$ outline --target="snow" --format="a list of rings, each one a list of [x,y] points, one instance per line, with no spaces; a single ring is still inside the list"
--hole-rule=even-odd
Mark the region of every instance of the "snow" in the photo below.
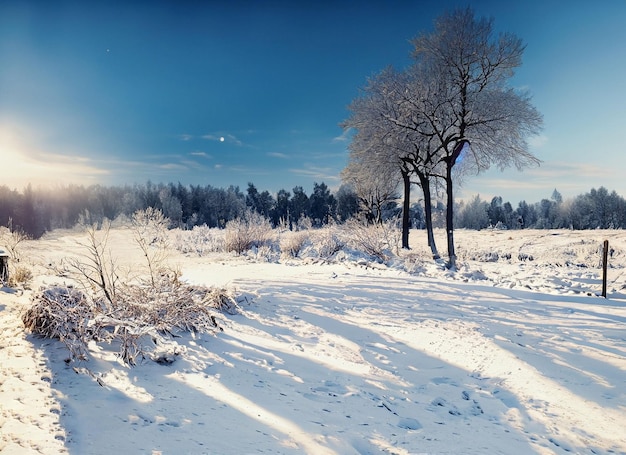
[[[147,360],[130,369],[121,364],[110,346],[93,344],[91,361],[66,365],[67,350],[60,342],[26,334],[19,316],[29,306],[31,290],[0,289],[0,454],[401,454],[626,454],[626,234],[622,231],[522,231],[457,231],[458,271],[450,271],[428,258],[423,232],[411,232],[413,249],[385,265],[345,250],[330,260],[317,260],[305,253],[295,259],[216,253],[196,255],[171,251],[168,260],[182,270],[182,278],[192,283],[232,287],[243,296],[240,315],[219,315],[224,331],[216,335],[190,334],[171,340],[182,354],[171,364],[163,365]],[[34,287],[64,280],[50,272],[62,257],[78,253],[78,232],[60,231],[23,245],[24,261],[37,272]],[[110,246],[122,263],[141,259],[129,232],[121,228],[111,232]],[[608,299],[601,298],[600,246],[605,238],[611,242]],[[439,245],[445,245],[444,232],[436,232]]]

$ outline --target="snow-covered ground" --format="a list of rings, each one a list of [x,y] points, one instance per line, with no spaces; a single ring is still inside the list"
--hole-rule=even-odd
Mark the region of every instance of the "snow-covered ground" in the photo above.
[[[25,334],[19,315],[29,306],[31,290],[0,289],[0,454],[400,454],[626,454],[626,234],[622,231],[457,231],[458,271],[452,272],[428,259],[423,231],[410,234],[414,249],[387,265],[344,254],[335,262],[308,257],[265,261],[261,255],[207,254],[200,257],[172,251],[169,259],[190,283],[232,287],[242,296],[240,314],[218,316],[224,331],[216,335],[188,335],[172,340],[183,354],[169,366],[146,361],[131,369],[122,365],[108,345],[94,345],[91,361],[67,366],[65,348],[60,342]],[[33,287],[62,282],[50,266],[76,251],[79,234],[65,231],[22,245],[22,258],[36,272]],[[113,230],[109,246],[122,263],[142,259],[127,230]],[[600,244],[607,238],[611,245],[608,299],[601,298]],[[442,253],[446,243],[441,231],[436,234]]]

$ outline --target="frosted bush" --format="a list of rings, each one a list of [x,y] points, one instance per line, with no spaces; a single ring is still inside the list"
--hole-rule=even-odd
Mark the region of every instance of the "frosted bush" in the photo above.
[[[288,232],[283,235],[280,240],[280,248],[283,255],[294,258],[300,254],[309,238],[309,235],[307,231],[295,231],[293,232]]]
[[[337,229],[335,226],[328,226],[317,231],[313,239],[314,247],[317,253],[320,258],[328,259],[344,248],[345,243],[341,238]]]
[[[12,287],[22,286],[29,289],[29,284],[33,277],[32,271],[28,268],[24,266],[20,265],[11,265],[10,269],[11,271],[9,275],[8,285]]]
[[[343,229],[344,237],[348,245],[352,248],[367,254],[383,262],[389,261],[393,255],[392,251],[398,252],[401,233],[394,223],[389,221],[382,224],[378,224],[368,225],[353,219],[345,223]]]
[[[13,261],[19,262],[21,259],[21,244],[30,238],[19,228],[14,228],[13,223],[11,218],[8,219],[8,227],[0,226],[0,243],[7,251]]]
[[[199,256],[203,256],[208,253],[224,251],[224,232],[216,228],[210,228],[204,224],[200,226],[194,226],[192,230],[177,231],[175,237],[175,249],[186,254],[195,254]]]
[[[268,243],[273,236],[273,230],[269,221],[261,215],[255,212],[248,212],[242,217],[228,222],[225,227],[224,232],[224,245],[226,251],[233,251],[240,254],[254,247],[259,247]]]
[[[155,285],[121,284],[117,298],[112,305],[104,306],[88,294],[74,288],[54,286],[44,289],[33,295],[31,307],[21,316],[25,327],[35,334],[48,338],[60,339],[69,350],[68,362],[89,360],[90,342],[113,344],[119,348],[118,354],[123,363],[133,367],[139,358],[149,356],[156,345],[163,342],[177,330],[181,331],[210,333],[221,330],[215,317],[218,312],[237,313],[238,307],[234,294],[224,289],[189,285],[180,281],[177,274],[162,275]]]
[[[424,264],[432,262],[432,256],[430,252],[415,250],[401,250],[403,251],[399,259],[399,263],[402,269],[411,274],[419,274],[425,272]]]
[[[168,255],[169,248],[168,227],[170,223],[169,219],[165,217],[160,210],[149,207],[144,210],[139,210],[132,215],[131,226],[134,239],[136,243],[142,251],[150,274],[151,283],[154,287],[157,275],[161,273]]]

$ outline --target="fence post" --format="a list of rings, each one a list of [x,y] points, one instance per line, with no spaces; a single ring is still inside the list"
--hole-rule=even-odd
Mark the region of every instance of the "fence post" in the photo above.
[[[605,240],[603,246],[603,255],[602,264],[603,272],[602,291],[602,295],[605,299],[606,298],[607,288],[607,268],[609,243],[608,240]]]
[[[0,283],[4,285],[8,284],[9,276],[9,255],[0,248]]]

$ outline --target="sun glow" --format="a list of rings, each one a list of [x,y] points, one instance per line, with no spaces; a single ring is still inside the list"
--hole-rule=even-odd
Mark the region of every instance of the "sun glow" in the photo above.
[[[89,159],[78,156],[64,155],[43,150],[23,138],[29,137],[19,129],[2,125],[0,129],[0,168],[2,172],[0,183],[14,189],[22,189],[29,184],[40,185],[69,184],[67,183],[85,184],[96,183],[98,177],[109,173],[105,170],[97,168]]]

